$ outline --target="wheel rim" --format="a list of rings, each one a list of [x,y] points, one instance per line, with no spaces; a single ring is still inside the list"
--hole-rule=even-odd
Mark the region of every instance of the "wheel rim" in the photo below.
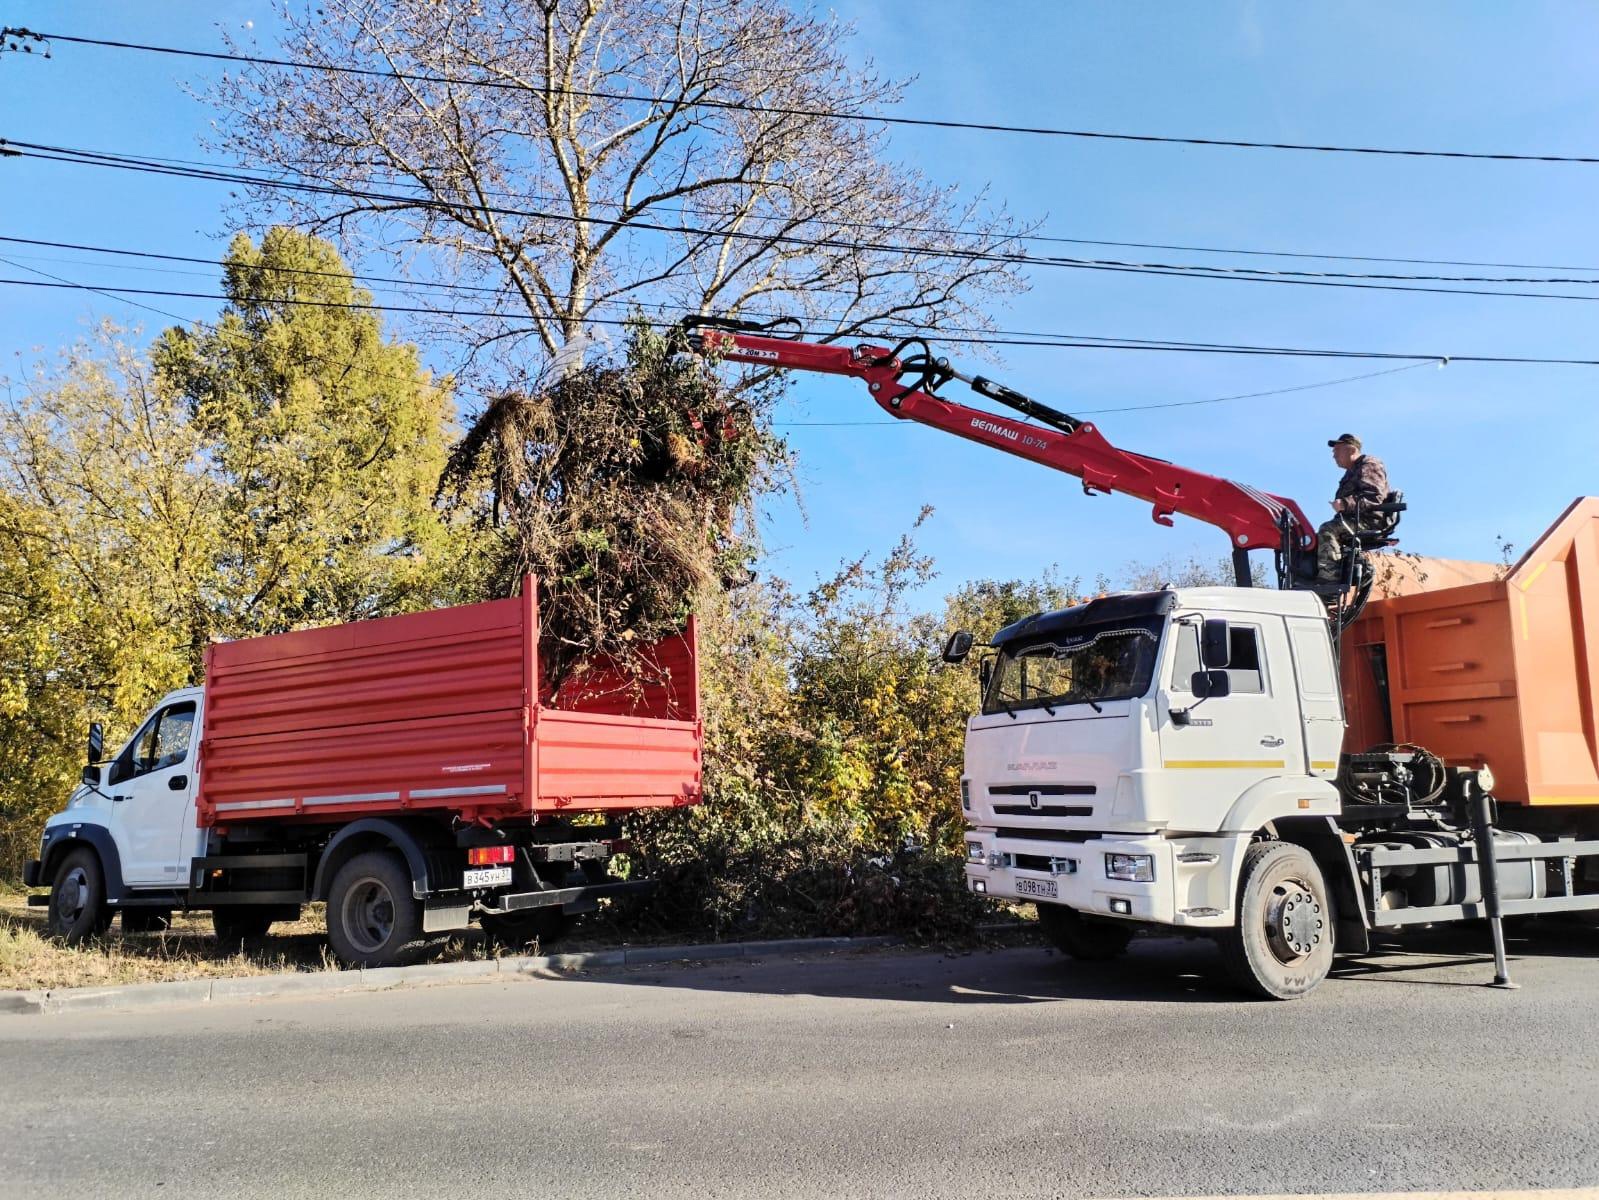
[[[360,880],[347,891],[342,908],[343,922],[346,932],[355,948],[362,953],[372,953],[382,948],[392,935],[395,919],[395,907],[392,895],[386,885],[379,879],[368,877]]]
[[[1265,908],[1264,917],[1268,942],[1278,960],[1284,964],[1299,963],[1320,948],[1326,937],[1326,909],[1321,900],[1304,880],[1289,878],[1274,885]]]
[[[65,925],[73,925],[78,921],[87,905],[89,889],[89,883],[86,869],[76,866],[57,883],[55,906],[58,919]]]

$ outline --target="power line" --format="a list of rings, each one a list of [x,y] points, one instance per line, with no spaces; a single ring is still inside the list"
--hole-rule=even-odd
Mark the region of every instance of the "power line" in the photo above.
[[[395,289],[377,288],[381,291],[398,291],[405,295],[435,291],[502,294],[504,289],[481,285],[416,280],[354,272],[277,265],[258,268],[280,274],[399,285]],[[1,243],[130,257],[142,260],[196,264],[220,268],[228,265],[225,260],[81,243],[0,235]],[[1081,335],[1034,331],[1001,330],[957,325],[936,325],[906,320],[893,322],[892,331],[884,330],[880,336],[897,337],[910,333],[945,335],[976,334],[980,342],[1003,338],[1034,341],[1079,340]],[[682,308],[662,302],[598,299],[590,305],[632,311],[647,309],[676,313]],[[440,315],[471,316],[513,316],[495,311],[439,310]],[[772,318],[789,314],[745,308],[740,315]],[[34,270],[9,259],[0,260],[21,269]],[[38,271],[52,279],[70,282]],[[156,268],[135,268],[143,270],[160,270]]]
[[[41,276],[56,283],[61,286],[71,288],[82,288],[119,303],[125,303],[185,324],[186,319],[178,315],[157,307],[117,296],[110,291],[87,285],[83,285],[35,267],[0,256],[0,263]],[[24,283],[29,281],[18,281]]]
[[[1478,259],[1448,259],[1211,246],[1180,243],[1117,240],[1036,233],[1007,234],[1007,241],[1175,251],[1190,253],[1348,262],[1393,263],[1408,265],[1468,267],[1489,269],[1582,272],[1599,274],[1599,266],[1489,261]],[[948,237],[977,237],[972,231],[949,227],[909,225],[830,218],[830,223],[842,228]],[[738,218],[771,223],[789,219],[781,214],[744,213],[729,209],[661,204],[650,208],[697,218]],[[210,162],[186,158],[145,154],[137,157],[148,162],[222,170],[242,171],[250,169],[241,164]],[[483,195],[562,204],[568,198],[554,195],[484,188]],[[406,180],[391,175],[384,179],[360,178],[357,182],[387,186],[404,185]],[[602,208],[624,210],[628,207],[619,201],[590,198],[589,203]],[[103,156],[109,152],[81,149],[78,153]]]
[[[694,99],[520,83],[510,81],[360,67],[219,51],[210,51],[7,28],[3,35],[121,50],[297,70],[311,70],[362,77],[527,92],[681,108],[692,107],[798,117],[866,122],[895,127],[914,127],[1076,139],[1396,157],[1599,165],[1599,156],[1397,148],[1128,133],[1108,131],[1013,125],[989,122],[884,115],[853,111],[837,111],[704,98]]]
[[[1261,391],[1196,400],[1164,402],[1075,411],[1073,416],[1085,416],[1112,413],[1125,413],[1211,405],[1241,400],[1263,398],[1331,387],[1409,371],[1432,365],[1428,362],[1415,362],[1382,370],[1310,383]],[[904,426],[904,420],[872,421],[831,421],[815,422],[801,421],[773,422],[780,427],[879,427]]]
[[[1468,362],[1516,365],[1552,365],[1599,366],[1599,359],[1564,357],[1462,354],[1412,353],[1307,348],[1058,334],[1045,338],[963,336],[939,338],[946,343],[1047,348],[1194,353],[1278,357],[1337,358],[1441,364]],[[160,289],[130,288],[114,285],[49,282],[0,278],[0,285],[46,288],[71,288],[107,293],[199,299],[239,304],[279,305],[432,315],[445,317],[480,316],[532,322],[532,316],[495,311],[459,312],[416,306],[353,303],[292,297],[229,296],[219,294]],[[590,317],[584,324],[624,327],[637,324],[659,329],[676,328],[676,322]],[[899,338],[898,333],[851,330],[850,338],[877,338],[891,343]],[[837,330],[801,329],[796,336],[837,338]]]
[[[1257,392],[1231,395],[1200,400],[1170,402],[1084,410],[1079,415],[1094,415],[1209,405],[1239,400],[1262,398],[1341,385],[1417,369],[1429,365],[1428,360],[1335,379]],[[193,324],[218,333],[217,324],[198,320],[191,322],[166,310],[138,302],[123,300],[112,293],[0,257],[0,262],[40,275],[67,288],[88,290],[112,300],[119,300],[186,324]],[[903,421],[885,421],[833,422],[773,422],[774,427],[871,426],[902,425]],[[485,393],[452,386],[452,394],[488,402],[495,399]],[[412,382],[367,368],[355,367],[369,377],[400,383]],[[325,356],[307,352],[307,356],[317,361],[347,369],[354,367],[353,363],[339,363]],[[0,238],[6,242],[21,239]],[[17,282],[0,279],[0,283]],[[315,272],[319,274],[335,274],[331,272]]]
[[[1446,275],[1270,271],[1252,268],[1219,267],[1207,268],[1183,264],[1147,264],[1118,262],[1111,260],[1064,260],[1083,265],[1182,270],[1197,270],[1258,275],[1284,275],[1350,279],[1565,284],[1599,286],[1599,276],[1569,277],[1491,277]],[[0,236],[0,242],[150,259],[208,265],[223,265],[220,260],[121,248],[4,236]],[[474,285],[379,276],[361,272],[360,277],[373,282],[392,283],[413,287],[497,293],[505,289],[486,285]],[[276,268],[298,273],[341,276],[339,272],[316,271],[299,268]]]
[[[1594,302],[1599,296],[1590,295],[1355,281],[1349,278],[1297,277],[1304,273],[1282,272],[1268,273],[1249,268],[1221,268],[1172,264],[1147,264],[911,245],[852,242],[844,239],[756,233],[747,230],[673,226],[633,219],[614,219],[492,205],[467,205],[419,195],[404,195],[214,169],[181,168],[128,156],[1,139],[0,148],[16,148],[20,157],[241,185],[373,201],[447,212],[461,210],[552,221],[613,226],[631,230],[716,239],[721,238],[852,252],[862,251],[1020,266],[1040,266],[1126,274],[1418,293]],[[1371,279],[1392,278],[1372,274]]]

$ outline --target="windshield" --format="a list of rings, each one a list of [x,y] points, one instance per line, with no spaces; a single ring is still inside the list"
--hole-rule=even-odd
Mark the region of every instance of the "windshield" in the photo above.
[[[1048,709],[1063,705],[1126,699],[1144,695],[1150,685],[1158,653],[1161,621],[1132,621],[1110,626],[1088,627],[1011,643],[1000,654],[982,709],[985,714],[1039,707]]]

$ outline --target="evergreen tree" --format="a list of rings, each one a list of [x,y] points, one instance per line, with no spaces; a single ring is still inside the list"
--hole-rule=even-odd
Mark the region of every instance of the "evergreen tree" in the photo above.
[[[385,339],[370,293],[356,286],[347,266],[328,242],[287,228],[273,228],[257,247],[243,234],[235,237],[225,261],[226,309],[214,326],[167,330],[153,349],[159,379],[183,398],[221,486],[225,541],[207,592],[218,634],[236,637],[417,609],[453,599],[465,548],[433,511],[432,498],[445,458],[453,417],[448,380],[434,381],[413,345]]]

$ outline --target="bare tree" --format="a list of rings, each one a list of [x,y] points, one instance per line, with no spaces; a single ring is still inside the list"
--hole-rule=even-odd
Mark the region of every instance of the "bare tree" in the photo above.
[[[508,365],[560,356],[637,305],[666,320],[682,311],[798,315],[807,328],[837,339],[882,324],[986,327],[983,298],[1021,287],[1015,268],[985,256],[1016,253],[1021,227],[1007,215],[890,162],[883,126],[838,114],[887,110],[903,87],[847,60],[848,27],[775,0],[323,0],[286,11],[288,56],[341,70],[253,67],[224,76],[211,97],[223,110],[216,143],[244,163],[317,181],[326,193],[258,189],[248,203],[255,215],[286,216],[309,229],[337,235],[352,251],[389,253],[420,279],[474,285],[482,291],[453,293],[440,329],[463,341],[468,369],[504,381]]]

